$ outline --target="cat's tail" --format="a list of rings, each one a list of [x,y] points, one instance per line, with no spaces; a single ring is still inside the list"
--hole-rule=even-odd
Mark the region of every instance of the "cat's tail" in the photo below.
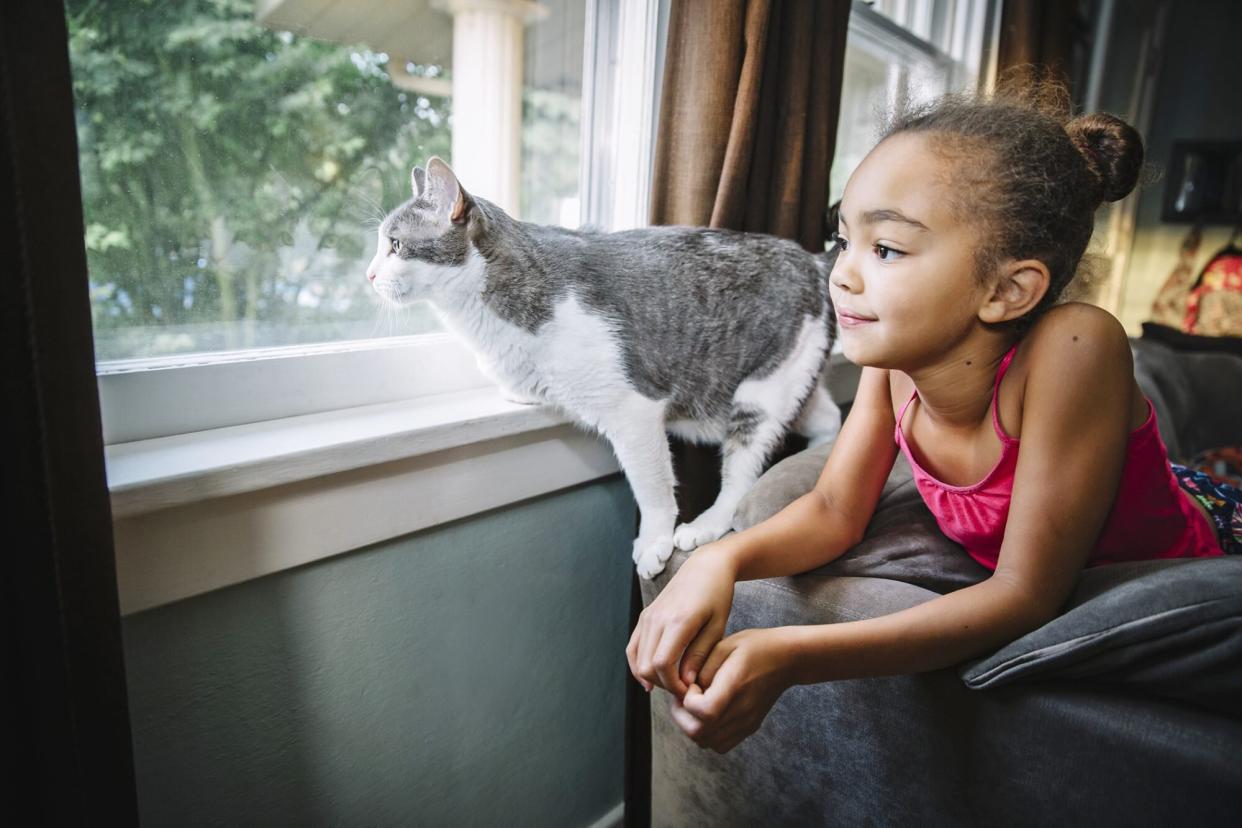
[[[835,439],[842,425],[842,416],[839,408],[826,388],[827,360],[822,371],[791,427],[793,431],[808,438],[808,447],[813,448]]]

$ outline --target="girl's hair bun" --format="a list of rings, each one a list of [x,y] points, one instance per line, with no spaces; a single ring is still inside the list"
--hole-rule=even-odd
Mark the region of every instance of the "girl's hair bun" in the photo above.
[[[1066,133],[1084,158],[1089,169],[1101,182],[1101,202],[1111,202],[1122,199],[1134,189],[1141,171],[1144,153],[1142,139],[1137,130],[1123,120],[1106,113],[1090,113],[1071,119],[1065,126]]]

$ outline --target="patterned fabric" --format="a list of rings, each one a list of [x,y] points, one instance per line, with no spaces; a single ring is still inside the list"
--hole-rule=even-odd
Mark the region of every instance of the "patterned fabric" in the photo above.
[[[1200,452],[1184,465],[1204,473],[1236,488],[1242,489],[1242,446],[1228,446]]]
[[[1185,319],[1187,302],[1189,293],[1195,282],[1194,262],[1202,239],[1202,229],[1198,226],[1193,226],[1182,241],[1176,266],[1162,287],[1153,303],[1151,321],[1180,330]]]
[[[1215,526],[1221,549],[1227,554],[1242,554],[1242,490],[1214,478],[1200,471],[1177,464],[1170,465],[1180,485],[1196,500],[1206,508]]]
[[[1208,264],[1195,287],[1191,290],[1186,303],[1186,313],[1182,329],[1191,334],[1213,336],[1242,336],[1242,251],[1232,248],[1217,254]]]

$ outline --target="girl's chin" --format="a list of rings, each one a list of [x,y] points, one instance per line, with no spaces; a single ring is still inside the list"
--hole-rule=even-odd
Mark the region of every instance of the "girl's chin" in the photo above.
[[[891,367],[882,348],[873,346],[869,347],[856,341],[852,341],[853,337],[841,336],[842,354],[847,360],[861,367],[887,368]]]
[[[841,343],[842,352],[849,360],[857,362],[856,357],[862,358],[866,353],[874,350],[874,344],[866,342],[867,338],[859,335],[857,329],[838,328],[837,340]]]

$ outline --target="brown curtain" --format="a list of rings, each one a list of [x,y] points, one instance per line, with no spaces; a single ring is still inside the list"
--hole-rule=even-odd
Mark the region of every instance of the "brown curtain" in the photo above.
[[[850,1],[843,0],[674,0],[670,14],[652,192],[651,223],[703,226],[769,233],[797,241],[810,251],[823,251],[830,168],[834,154]],[[713,502],[719,488],[719,450],[691,445],[672,440],[681,520],[690,520]],[[800,446],[793,436],[777,457]]]
[[[680,0],[671,6],[653,187],[652,223],[683,224],[765,232],[799,241],[807,250],[823,250],[829,171],[834,152],[849,5],[848,0]]]
[[[997,65],[998,75],[1014,67],[1026,64],[1033,66],[1037,77],[1051,77],[1072,86],[1076,79],[1074,69],[1074,51],[1077,32],[1075,0],[1004,0],[997,49]]]

